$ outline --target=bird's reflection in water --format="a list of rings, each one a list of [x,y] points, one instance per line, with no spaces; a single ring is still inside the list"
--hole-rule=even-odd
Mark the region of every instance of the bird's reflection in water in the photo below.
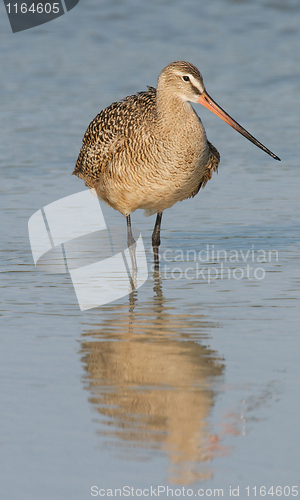
[[[164,299],[157,266],[154,275],[154,298],[141,304],[135,290],[129,296],[129,304],[101,308],[101,316],[105,318],[99,326],[84,334],[82,345],[82,359],[86,373],[86,388],[90,393],[90,401],[100,415],[100,434],[106,436],[110,446],[117,445],[126,459],[148,459],[155,451],[165,454],[169,461],[169,481],[184,484],[211,477],[212,473],[208,464],[221,449],[216,435],[212,434],[209,418],[215,401],[217,388],[222,379],[224,365],[217,353],[205,345],[209,330],[217,325],[207,323],[203,317],[176,313],[170,304]]]

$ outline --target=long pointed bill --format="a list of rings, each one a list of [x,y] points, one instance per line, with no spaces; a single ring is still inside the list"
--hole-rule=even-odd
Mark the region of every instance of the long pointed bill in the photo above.
[[[209,95],[205,90],[199,98],[197,102],[201,104],[211,111],[244,136],[250,141],[268,154],[275,159],[280,161],[280,158],[273,153],[268,149],[248,132],[237,122],[220,107]]]

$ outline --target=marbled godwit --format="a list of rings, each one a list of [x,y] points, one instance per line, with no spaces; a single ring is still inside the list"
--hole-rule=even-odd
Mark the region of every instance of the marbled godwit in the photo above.
[[[83,144],[73,173],[84,180],[87,186],[95,189],[98,197],[125,216],[127,220],[128,236],[129,245],[133,243],[130,214],[137,209],[144,209],[147,215],[158,214],[152,236],[152,244],[155,249],[160,245],[160,231],[162,212],[177,202],[196,195],[212,176],[213,172],[217,170],[220,159],[218,151],[207,139],[204,126],[189,102],[199,103],[205,106],[253,143],[275,159],[281,160],[251,135],[222,109],[217,104],[206,91],[202,76],[196,67],[188,62],[178,61],[172,63],[163,69],[158,79],[157,89],[148,86],[148,91],[141,92],[114,103],[99,113],[90,124],[83,138]]]

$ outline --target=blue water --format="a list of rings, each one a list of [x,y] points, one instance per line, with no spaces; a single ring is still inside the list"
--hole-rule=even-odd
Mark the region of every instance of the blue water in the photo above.
[[[3,6],[0,22],[1,66],[0,100],[1,224],[1,409],[0,448],[2,456],[0,489],[2,499],[82,500],[91,497],[91,486],[108,490],[127,486],[144,489],[161,487],[197,490],[222,488],[229,499],[229,488],[239,488],[239,498],[247,498],[247,487],[290,487],[283,496],[292,496],[292,487],[299,485],[299,211],[299,89],[299,46],[300,4],[298,0],[273,0],[155,1],[151,2],[87,0],[56,21],[13,35]],[[208,92],[221,106],[283,160],[279,163],[266,155],[201,106],[197,106],[209,139],[221,153],[219,172],[194,199],[180,203],[163,214],[160,276],[151,271],[150,240],[155,218],[133,213],[133,224],[142,232],[149,264],[149,279],[138,291],[111,304],[81,313],[69,274],[54,275],[34,268],[27,230],[28,220],[36,211],[50,203],[84,189],[83,182],[71,175],[85,130],[92,118],[111,102],[155,84],[159,73],[171,60],[187,59],[200,69]],[[104,205],[103,214],[112,225],[125,224],[123,217]],[[197,264],[210,270],[212,280],[196,272]],[[209,254],[203,263],[198,254],[208,248]],[[248,279],[246,264],[253,268]],[[161,488],[160,498],[168,498]],[[221,263],[226,269],[221,276]]]

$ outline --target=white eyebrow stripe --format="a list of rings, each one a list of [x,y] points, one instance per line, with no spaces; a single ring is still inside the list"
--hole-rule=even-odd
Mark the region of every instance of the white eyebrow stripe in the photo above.
[[[203,92],[205,90],[203,86],[193,75],[189,74],[189,77],[192,84],[194,86],[201,92]]]

